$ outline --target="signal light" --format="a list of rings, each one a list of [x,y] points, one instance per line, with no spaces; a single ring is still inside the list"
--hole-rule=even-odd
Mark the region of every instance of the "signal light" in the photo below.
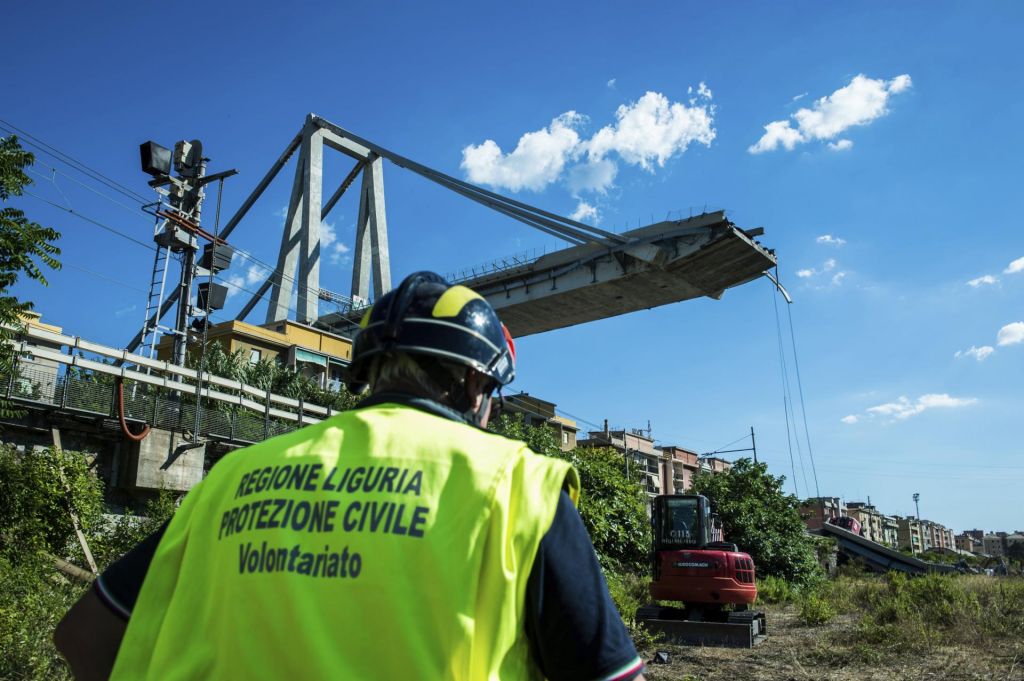
[[[149,174],[154,177],[165,177],[170,174],[171,160],[171,150],[160,145],[152,141],[148,141],[140,145],[140,153],[142,169],[145,173]]]
[[[219,310],[223,308],[226,300],[227,292],[227,287],[216,283],[203,282],[198,284],[197,289],[197,307],[203,310],[207,310],[207,303],[209,298],[209,310]]]

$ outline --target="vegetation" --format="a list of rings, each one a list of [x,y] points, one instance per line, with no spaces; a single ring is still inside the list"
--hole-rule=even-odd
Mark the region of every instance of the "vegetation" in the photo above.
[[[61,265],[57,258],[61,251],[54,243],[61,237],[57,231],[28,220],[23,211],[6,205],[0,209],[0,376],[11,376],[14,371],[16,355],[6,341],[12,339],[23,326],[22,316],[33,308],[32,302],[21,301],[10,292],[21,276],[47,286],[44,268],[59,269]],[[14,135],[0,139],[0,201],[6,203],[11,196],[19,196],[32,181],[24,171],[34,163],[34,156],[22,148]],[[17,413],[6,400],[0,399],[0,416],[11,416]]]
[[[521,414],[510,415],[504,414],[490,428],[496,432],[525,442],[538,453],[565,459],[575,467],[580,476],[582,492],[578,507],[585,526],[589,532],[600,560],[606,571],[623,569],[633,571],[646,569],[650,547],[649,521],[646,511],[646,495],[639,483],[627,478],[623,457],[613,449],[576,449],[568,453],[561,450],[551,429],[526,425]]]
[[[175,496],[164,492],[148,505],[144,517],[122,516],[112,521],[104,515],[102,482],[90,471],[88,458],[80,453],[43,449],[19,454],[14,447],[0,445],[0,583],[5,584],[0,595],[0,679],[68,679],[66,666],[53,648],[51,637],[56,623],[89,586],[85,582],[71,579],[53,569],[53,557],[58,557],[80,566],[85,565],[84,555],[76,537],[71,517],[73,509],[100,569],[104,569],[173,514]]]
[[[217,376],[238,381],[291,398],[298,399],[338,411],[355,407],[360,397],[350,394],[343,385],[337,390],[324,389],[314,380],[297,372],[276,359],[262,359],[258,362],[250,362],[243,348],[227,353],[219,340],[208,344],[200,362],[198,354],[189,354],[187,365],[191,368],[200,368]]]
[[[707,495],[723,524],[724,536],[750,554],[760,575],[779,577],[798,587],[809,587],[822,578],[823,574],[817,558],[815,541],[807,535],[798,511],[799,503],[796,497],[783,492],[784,477],[768,474],[766,464],[755,464],[749,459],[744,458],[737,461],[729,471],[717,473],[701,472],[694,478],[692,492]]]

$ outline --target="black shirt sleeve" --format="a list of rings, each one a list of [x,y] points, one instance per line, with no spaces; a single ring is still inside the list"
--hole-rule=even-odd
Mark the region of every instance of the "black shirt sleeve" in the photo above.
[[[528,581],[526,601],[526,627],[533,657],[546,677],[554,681],[576,681],[606,679],[624,680],[633,678],[643,671],[643,666],[618,611],[611,599],[589,536],[570,497],[563,490],[551,527],[542,540]]]
[[[167,521],[161,527],[137,545],[121,558],[109,566],[97,579],[94,587],[101,600],[115,613],[127,621],[134,607],[150,564],[156,549],[167,527]]]

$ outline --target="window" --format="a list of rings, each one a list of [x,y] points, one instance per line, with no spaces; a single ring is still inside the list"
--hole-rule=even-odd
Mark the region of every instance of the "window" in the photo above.
[[[563,431],[562,432],[562,444],[564,445],[568,445],[569,440],[568,433],[569,432]]]
[[[261,350],[254,348],[250,349],[249,361],[252,365],[260,362],[261,358]]]

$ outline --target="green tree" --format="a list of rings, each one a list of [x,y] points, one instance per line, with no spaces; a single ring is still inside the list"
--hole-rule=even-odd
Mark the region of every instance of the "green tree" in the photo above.
[[[646,568],[650,543],[649,521],[646,511],[646,494],[638,482],[626,478],[624,459],[620,453],[612,449],[578,448],[566,453],[560,449],[555,432],[550,428],[527,425],[521,414],[504,414],[489,426],[492,431],[524,442],[532,449],[540,454],[562,458],[572,463],[580,476],[581,492],[578,508],[602,565],[609,570],[624,568],[634,570]]]
[[[16,336],[23,326],[22,316],[34,307],[30,301],[21,301],[10,292],[21,275],[47,286],[43,268],[60,269],[60,264],[56,257],[60,255],[60,249],[53,243],[61,237],[57,231],[28,220],[23,211],[6,205],[0,209],[0,376],[9,376],[14,372],[16,355],[6,341]],[[24,170],[35,162],[33,155],[22,148],[15,136],[0,139],[0,201],[6,203],[11,196],[19,196],[31,181]],[[0,415],[14,413],[5,401],[0,400]]]
[[[738,460],[729,471],[716,473],[699,473],[693,480],[692,492],[707,496],[721,519],[726,540],[735,543],[752,557],[760,575],[774,575],[801,586],[810,585],[821,577],[821,569],[817,561],[813,540],[806,532],[798,511],[799,503],[796,497],[783,492],[784,475],[777,477],[767,473],[767,464],[755,464],[748,458]]]

